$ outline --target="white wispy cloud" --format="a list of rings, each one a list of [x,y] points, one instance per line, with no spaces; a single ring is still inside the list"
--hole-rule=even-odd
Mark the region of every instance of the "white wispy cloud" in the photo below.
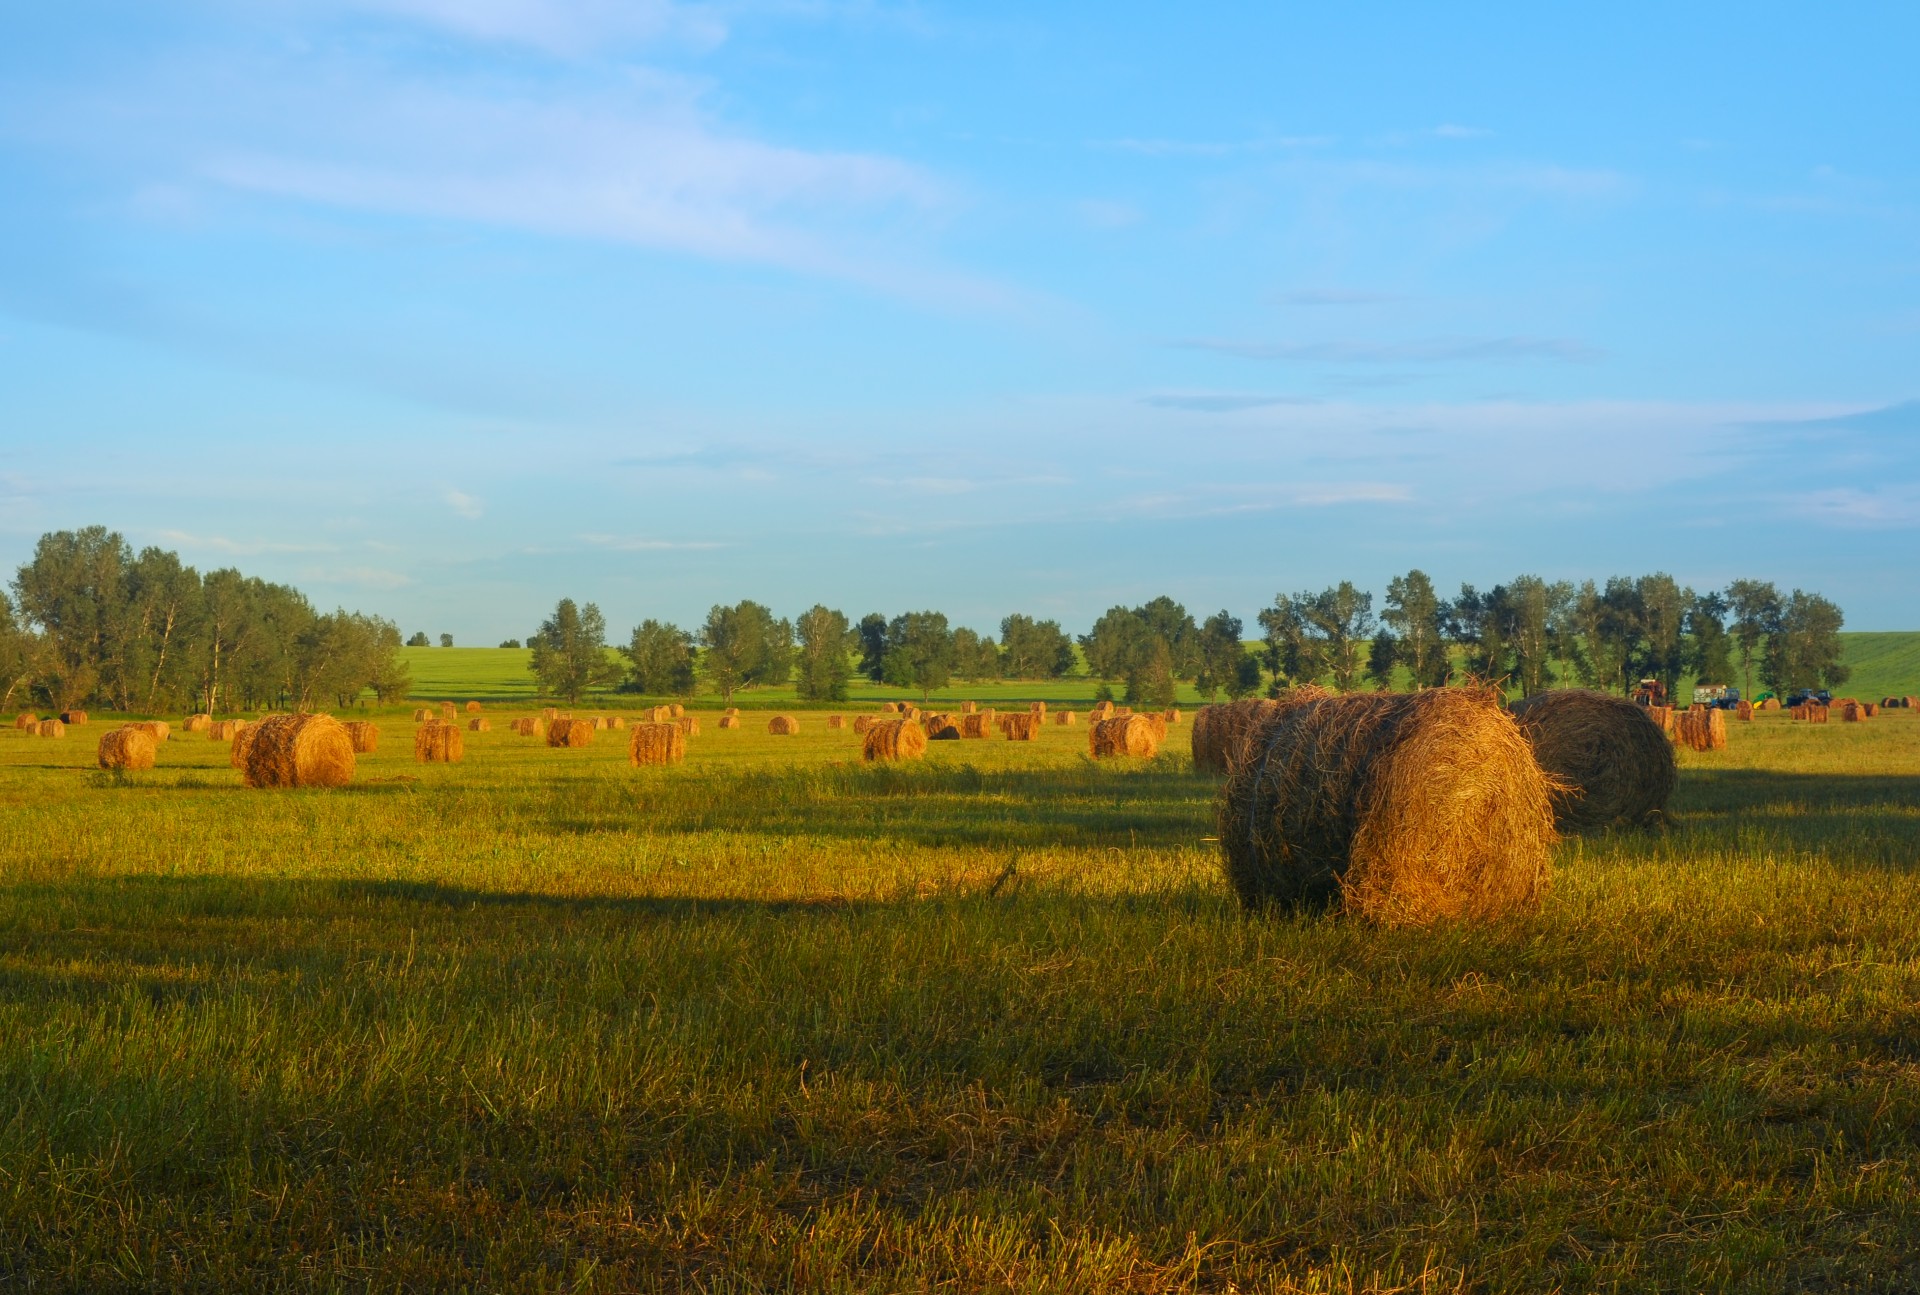
[[[1869,488],[1844,487],[1820,489],[1789,497],[1785,501],[1792,510],[1816,521],[1839,527],[1867,529],[1902,529],[1920,526],[1920,483],[1901,483],[1883,487]]]
[[[1281,135],[1234,140],[1224,139],[1205,140],[1151,137],[1123,137],[1089,141],[1089,146],[1097,150],[1121,152],[1150,157],[1198,157],[1211,158],[1326,147],[1336,142],[1332,137],[1315,135]]]
[[[1601,351],[1576,340],[1515,335],[1483,338],[1444,338],[1391,342],[1353,341],[1292,342],[1264,342],[1223,339],[1192,339],[1175,343],[1180,347],[1261,360],[1334,364],[1442,364],[1463,362],[1533,360],[1586,361],[1599,358]]]
[[[716,541],[666,540],[652,537],[605,534],[583,534],[576,537],[580,543],[596,548],[619,552],[707,551],[727,548],[726,544]]]
[[[484,505],[480,499],[457,489],[450,488],[444,492],[444,501],[450,509],[460,516],[475,521],[484,515]]]
[[[157,538],[186,550],[212,552],[237,556],[252,556],[268,554],[305,554],[339,552],[339,545],[259,540],[241,540],[221,535],[207,535],[191,533],[175,529],[161,529],[156,532]]]
[[[404,573],[388,569],[360,566],[342,567],[309,567],[302,572],[303,578],[319,583],[388,590],[406,587],[416,583],[412,577]]]
[[[605,46],[676,39],[712,46],[725,39],[728,28],[712,7],[671,3],[667,0],[339,0],[311,6],[420,24],[472,39],[528,46],[552,54],[579,56]]]

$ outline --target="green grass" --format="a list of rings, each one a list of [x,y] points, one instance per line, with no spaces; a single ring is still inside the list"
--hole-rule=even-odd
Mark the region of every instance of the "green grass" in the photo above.
[[[1494,930],[1381,931],[1322,916],[1243,918],[1217,876],[1209,782],[1176,753],[1133,768],[1086,761],[1083,729],[1048,728],[1041,743],[938,742],[918,767],[862,768],[853,738],[809,717],[799,738],[716,730],[710,710],[684,767],[631,770],[616,732],[583,751],[553,751],[500,731],[471,735],[463,765],[416,766],[399,716],[349,790],[249,793],[210,741],[170,741],[155,772],[117,777],[88,767],[98,725],[53,741],[0,730],[0,1288],[28,1290],[1374,1290],[1910,1290],[1920,1281],[1920,716],[1817,728],[1766,716],[1713,757],[1686,754],[1672,830],[1565,844],[1545,911]]]

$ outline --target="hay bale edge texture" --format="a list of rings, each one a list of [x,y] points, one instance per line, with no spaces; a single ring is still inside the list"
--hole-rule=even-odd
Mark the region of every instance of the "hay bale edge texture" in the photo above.
[[[273,715],[247,727],[244,746],[236,739],[235,752],[244,756],[242,775],[247,786],[258,788],[331,788],[347,785],[356,771],[352,744],[342,724],[327,714],[299,714]]]

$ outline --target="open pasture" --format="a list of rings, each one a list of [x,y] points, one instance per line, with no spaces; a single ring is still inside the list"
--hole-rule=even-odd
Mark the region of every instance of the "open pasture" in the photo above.
[[[248,791],[219,743],[175,731],[148,772],[103,773],[92,758],[106,716],[56,739],[0,730],[0,1286],[11,1289],[964,1290],[1903,1290],[1920,1276],[1920,715],[1812,727],[1776,714],[1732,727],[1726,751],[1685,753],[1669,830],[1566,841],[1543,912],[1491,928],[1376,929],[1323,916],[1243,917],[1220,875],[1212,821],[1215,780],[1192,772],[1182,723],[1155,761],[1089,761],[1086,728],[1044,725],[1036,741],[937,741],[911,765],[861,766],[859,737],[804,712],[798,736],[769,736],[763,712],[726,731],[708,709],[681,765],[630,769],[623,730],[569,750],[509,732],[502,702],[456,764],[416,764],[406,713],[380,714],[381,742],[342,791]]]

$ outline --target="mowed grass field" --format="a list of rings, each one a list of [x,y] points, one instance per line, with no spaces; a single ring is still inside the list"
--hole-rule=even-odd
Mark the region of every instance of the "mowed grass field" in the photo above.
[[[568,751],[510,735],[503,706],[457,766],[417,766],[404,713],[383,715],[383,745],[341,792],[246,791],[219,744],[177,735],[154,771],[120,777],[91,768],[100,723],[51,740],[0,729],[0,1290],[973,1291],[1913,1290],[1920,1272],[1920,715],[1854,725],[1735,724],[1725,753],[1686,755],[1670,829],[1565,843],[1544,912],[1494,929],[1376,930],[1328,916],[1244,917],[1219,879],[1209,779],[1191,771],[1184,724],[1152,763],[1089,762],[1084,727],[1048,727],[1041,742],[935,742],[924,763],[864,768],[855,736],[808,714],[797,738],[718,729],[710,709],[682,767],[630,769],[621,731]]]

